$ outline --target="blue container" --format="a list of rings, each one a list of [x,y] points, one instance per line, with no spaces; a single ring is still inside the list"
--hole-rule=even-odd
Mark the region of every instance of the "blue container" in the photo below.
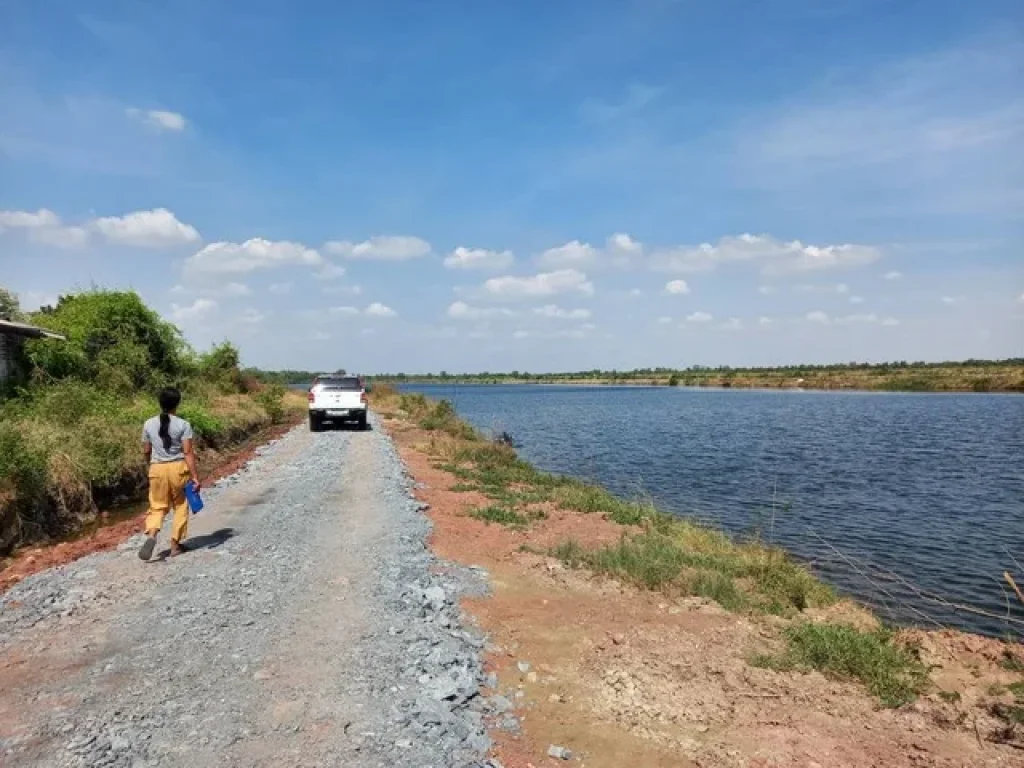
[[[204,506],[203,501],[198,491],[196,490],[194,481],[190,480],[185,485],[184,491],[186,499],[193,514],[200,512]]]

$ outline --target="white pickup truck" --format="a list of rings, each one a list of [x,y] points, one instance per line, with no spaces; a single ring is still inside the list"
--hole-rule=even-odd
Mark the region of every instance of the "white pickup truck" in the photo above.
[[[367,427],[367,396],[363,381],[359,376],[323,374],[314,380],[308,395],[309,427],[311,432],[319,432],[325,422],[355,422],[361,430]]]

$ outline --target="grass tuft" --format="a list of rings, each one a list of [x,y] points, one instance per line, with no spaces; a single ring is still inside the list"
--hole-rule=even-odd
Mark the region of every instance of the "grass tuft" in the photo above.
[[[528,527],[529,521],[527,517],[513,510],[499,506],[491,506],[470,511],[469,515],[474,518],[485,522],[489,524],[494,523],[509,527],[522,529]]]
[[[859,680],[885,707],[895,708],[912,702],[928,685],[928,671],[912,649],[897,642],[891,630],[883,629],[864,631],[844,624],[814,623],[801,622],[785,629],[786,648],[780,655],[758,655],[750,660],[753,665],[779,670],[816,670],[839,678]]]

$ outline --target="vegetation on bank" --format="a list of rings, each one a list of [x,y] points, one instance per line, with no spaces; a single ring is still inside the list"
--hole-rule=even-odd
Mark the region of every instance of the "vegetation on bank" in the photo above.
[[[799,622],[785,628],[786,649],[778,654],[757,655],[750,661],[755,665],[782,671],[815,669],[840,677],[860,680],[886,707],[898,707],[913,701],[928,685],[928,670],[911,649],[894,641],[893,632],[887,629],[863,630],[842,624]]]
[[[514,371],[507,373],[451,374],[447,372],[421,375],[404,373],[381,375],[377,379],[395,382],[491,384],[512,383],[557,384],[597,384],[753,388],[853,389],[857,390],[929,392],[954,391],[977,392],[1024,392],[1024,357],[995,361],[980,360],[934,363],[902,361],[878,364],[860,363],[741,368],[692,366],[685,369],[649,368],[626,371],[608,371],[596,370],[544,374]]]
[[[673,595],[692,595],[712,599],[727,610],[751,614],[766,613],[794,619],[783,632],[783,649],[775,655],[762,655],[753,660],[756,664],[782,670],[816,669],[838,677],[860,680],[885,706],[896,707],[910,701],[929,684],[927,673],[913,651],[885,629],[863,631],[843,624],[807,621],[807,610],[832,606],[837,600],[836,593],[783,551],[759,541],[738,541],[709,527],[660,512],[647,499],[626,500],[575,479],[542,472],[518,458],[512,446],[487,439],[458,418],[449,402],[432,402],[420,394],[400,394],[390,386],[379,385],[371,398],[376,410],[403,419],[432,434],[427,448],[438,466],[460,479],[454,490],[480,492],[492,503],[468,513],[479,520],[522,530],[543,519],[552,508],[598,515],[625,527],[618,543],[592,549],[568,539],[546,553],[573,568],[583,568],[646,589]]]
[[[164,386],[178,386],[184,394],[180,415],[193,423],[200,449],[200,463],[212,452],[233,445],[266,424],[286,418],[287,410],[304,407],[304,398],[287,399],[282,385],[267,386],[240,372],[238,351],[227,341],[200,355],[190,348],[177,328],[146,306],[135,292],[94,290],[61,297],[57,304],[29,314],[21,313],[12,295],[4,290],[3,314],[62,334],[67,340],[32,339],[17,347],[17,372],[0,397],[0,553],[19,542],[66,535],[95,517],[99,507],[137,497],[145,486],[147,469],[139,446],[142,421],[160,411],[154,395]]]

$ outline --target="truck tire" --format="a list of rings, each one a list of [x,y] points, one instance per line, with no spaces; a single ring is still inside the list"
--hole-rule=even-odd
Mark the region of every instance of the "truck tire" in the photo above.
[[[310,432],[317,432],[321,431],[321,420],[318,414],[310,413],[309,416],[309,428]]]
[[[367,413],[364,410],[359,416],[357,420],[357,424],[359,429],[365,431],[368,427]]]

